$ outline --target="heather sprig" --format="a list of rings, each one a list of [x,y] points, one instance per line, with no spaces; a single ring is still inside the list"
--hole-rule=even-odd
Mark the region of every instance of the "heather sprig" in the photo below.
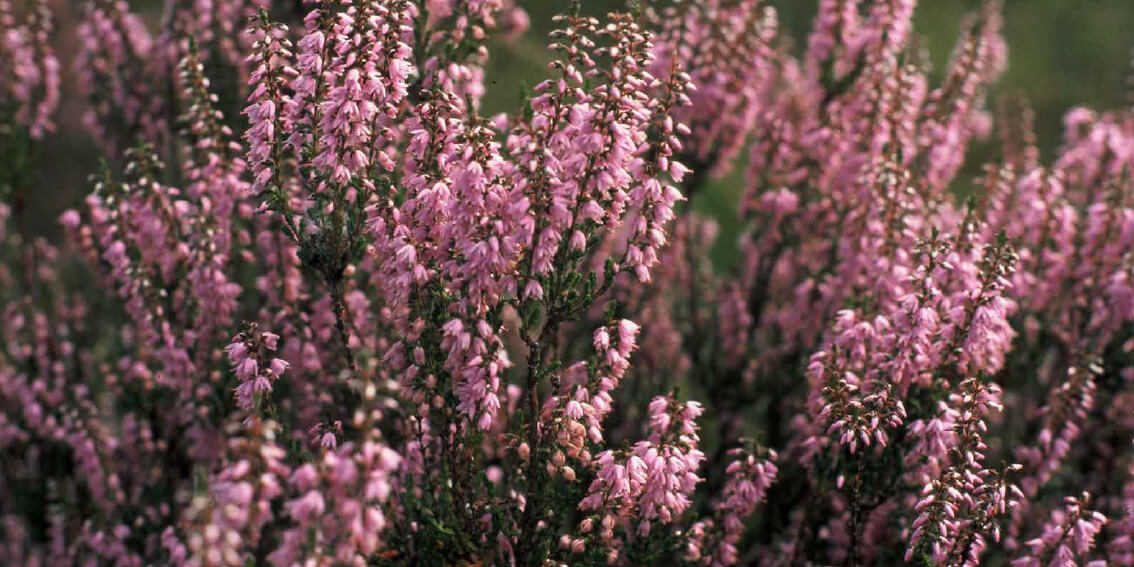
[[[773,3],[756,0],[659,1],[598,17],[581,1],[553,20],[546,73],[511,113],[483,114],[501,100],[488,58],[527,26],[526,13],[512,0],[165,1],[158,31],[124,0],[90,0],[77,7],[37,0],[26,8],[0,0],[0,198],[0,563],[39,565],[828,565],[907,564],[942,566],[1130,564],[1134,311],[1134,122],[1130,109],[1068,111],[1063,146],[1045,160],[1023,95],[986,105],[992,84],[1007,66],[999,1],[989,0],[966,19],[948,67],[931,74],[909,0],[822,0],[810,35],[793,42]],[[81,206],[63,213],[64,245],[38,237],[26,199],[45,165],[34,159],[51,138],[65,70],[78,77],[78,107],[105,160]],[[716,242],[733,221],[704,215],[704,202],[735,182],[737,242]],[[60,66],[55,23],[77,22],[78,56]],[[996,132],[991,163],[969,168],[974,144]]]
[[[4,125],[3,135],[7,137],[16,134],[10,129],[17,124],[27,129],[30,136],[37,139],[54,130],[53,115],[60,102],[60,64],[52,44],[54,28],[54,14],[45,0],[36,0],[26,6],[22,23],[13,11],[10,1],[0,2],[0,56],[3,60],[0,71],[4,89],[0,90],[0,111]]]
[[[83,19],[78,28],[80,48],[74,64],[81,91],[89,101],[84,117],[84,124],[108,154],[115,156],[133,145],[141,137],[151,144],[160,144],[167,121],[166,108],[171,101],[164,101],[156,87],[154,64],[155,41],[139,16],[130,10],[128,3],[122,0],[92,0],[84,3]]]
[[[1065,508],[1054,510],[1040,537],[1025,542],[1028,548],[1026,553],[1012,561],[1013,567],[1030,567],[1044,565],[1065,566],[1078,564],[1093,547],[1095,537],[1106,522],[1106,517],[1098,512],[1089,510],[1090,496],[1087,492],[1079,497],[1066,497]]]

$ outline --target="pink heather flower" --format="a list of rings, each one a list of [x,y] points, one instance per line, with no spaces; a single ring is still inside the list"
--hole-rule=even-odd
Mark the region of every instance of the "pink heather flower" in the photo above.
[[[940,188],[955,174],[963,159],[964,142],[980,133],[974,126],[975,112],[983,89],[1004,70],[1004,53],[1003,40],[1000,36],[1001,18],[997,4],[989,2],[978,17],[970,16],[967,22],[968,30],[953,56],[945,83],[941,88],[931,93],[923,115],[929,120],[926,139],[919,142],[928,150],[926,154],[929,168],[927,175],[931,187]]]
[[[1095,379],[1101,370],[1097,365],[1088,360],[1067,368],[1065,379],[1054,385],[1049,395],[1047,405],[1041,409],[1043,420],[1034,445],[1023,445],[1016,449],[1017,458],[1029,466],[1029,475],[1021,481],[1021,486],[1026,494],[1032,495],[1049,481],[1071,449],[1073,443],[1079,436],[1082,424],[1093,406],[1096,387]]]
[[[236,389],[236,401],[239,408],[254,414],[259,410],[261,402],[270,395],[273,383],[289,368],[289,364],[284,360],[276,358],[269,358],[269,351],[275,351],[278,343],[278,335],[262,331],[254,324],[250,324],[240,333],[233,340],[225,349],[239,383]]]
[[[988,539],[999,543],[1001,531],[999,519],[1015,508],[1024,500],[1024,496],[1014,484],[1010,483],[1006,477],[1009,471],[1018,471],[1021,467],[1017,465],[1010,465],[999,471],[984,470],[978,473],[979,483],[974,486],[973,504],[968,511],[966,517],[960,521],[957,532],[945,560],[947,564],[968,567],[979,565],[988,545]]]
[[[1107,558],[1113,564],[1120,565],[1129,563],[1134,560],[1134,476],[1128,468],[1126,481],[1123,486],[1123,495],[1114,499],[1121,508],[1118,516],[1109,523],[1108,529],[1112,535],[1107,548]]]
[[[889,441],[887,430],[901,425],[907,416],[901,399],[894,396],[893,388],[889,383],[864,384],[858,374],[850,368],[862,361],[866,353],[865,346],[878,340],[878,333],[885,321],[880,318],[872,322],[856,321],[857,314],[847,310],[840,313],[836,329],[840,331],[831,346],[831,352],[819,351],[812,356],[808,371],[813,383],[817,385],[812,401],[817,416],[826,426],[826,434],[854,453],[860,445],[867,447],[876,444],[884,447]]]
[[[9,1],[0,2],[0,55],[6,62],[0,74],[0,92],[6,103],[14,105],[14,121],[27,128],[32,138],[38,139],[54,129],[52,117],[60,101],[60,66],[59,61],[50,42],[54,26],[54,16],[51,9],[44,0],[35,0],[27,5],[24,22],[18,23]]]
[[[189,565],[188,556],[198,562],[214,560],[219,555],[228,564],[237,564],[254,555],[266,525],[273,520],[272,503],[283,494],[282,484],[290,472],[283,462],[286,452],[274,442],[279,426],[271,421],[258,422],[245,436],[232,437],[226,448],[226,464],[210,478],[208,493],[195,497],[190,506],[182,512],[182,519],[188,527],[184,545],[172,533],[164,537],[166,546],[171,548],[172,559],[176,565]]]
[[[301,170],[314,177],[306,180],[313,192],[320,193],[329,185],[344,186],[355,180],[368,189],[373,189],[368,176],[374,166],[389,170],[393,164],[387,152],[385,134],[407,93],[408,79],[414,68],[408,60],[412,49],[403,41],[409,22],[408,3],[396,0],[350,5],[339,11],[331,3],[320,3],[305,16],[305,34],[296,44],[293,68],[285,64],[293,55],[281,29],[264,22],[259,28],[252,82],[263,87],[251,92],[247,114],[268,125],[261,126],[249,148],[254,156],[266,153],[263,144],[286,144]],[[273,151],[283,156],[283,148],[276,147]],[[265,161],[252,157],[252,163]]]
[[[284,125],[282,121],[280,104],[289,100],[284,92],[286,77],[293,71],[286,65],[292,54],[292,45],[285,28],[262,21],[249,33],[255,39],[249,61],[251,68],[249,83],[253,88],[249,96],[249,105],[244,111],[250,125],[243,135],[248,145],[248,159],[252,172],[252,191],[261,192],[273,185],[280,185],[277,168],[283,167],[281,143]]]
[[[126,2],[119,0],[97,0],[87,4],[77,31],[80,45],[75,65],[81,91],[91,103],[83,122],[108,153],[117,153],[133,145],[139,136],[151,143],[158,143],[163,129],[163,102],[155,91],[151,63],[156,61],[154,42],[139,16],[131,12]]]
[[[614,511],[619,514],[637,518],[637,534],[648,535],[652,521],[668,524],[676,520],[692,503],[691,494],[701,479],[696,472],[705,457],[696,447],[699,439],[694,421],[701,413],[701,407],[694,402],[683,404],[666,397],[656,397],[650,404],[650,438],[646,441],[639,441],[619,460],[615,453],[608,451],[599,454],[594,463],[597,468],[596,477],[579,506],[580,510]]]
[[[208,337],[215,329],[229,326],[242,287],[229,279],[225,269],[233,247],[233,223],[237,205],[248,193],[248,184],[244,181],[245,163],[221,112],[215,109],[214,96],[209,90],[209,81],[204,75],[204,69],[196,49],[190,49],[180,64],[184,90],[182,101],[190,109],[183,118],[192,150],[184,162],[184,176],[189,182],[185,192],[200,202],[196,221],[210,238],[196,244],[199,251],[195,262],[187,277],[194,287],[198,297],[199,320],[198,333]]]
[[[733,458],[725,470],[726,477],[725,485],[718,500],[714,504],[714,519],[698,522],[692,529],[694,535],[686,552],[688,558],[702,565],[720,567],[738,564],[739,552],[737,548],[745,528],[744,520],[754,512],[758,504],[766,498],[770,486],[775,482],[778,472],[775,462],[777,454],[769,449],[762,459],[742,448],[733,448],[728,453]]]
[[[652,59],[650,35],[641,31],[631,18],[616,15],[608,28],[599,29],[597,20],[583,17],[562,18],[568,28],[553,33],[553,48],[565,56],[553,65],[563,77],[539,84],[531,104],[531,119],[514,130],[506,141],[517,164],[512,185],[526,197],[531,221],[541,228],[532,232],[529,278],[546,276],[557,258],[579,258],[585,251],[578,248],[600,229],[623,232],[624,250],[618,265],[631,269],[644,281],[649,279],[649,270],[657,261],[657,250],[666,243],[664,226],[673,216],[673,205],[681,198],[679,191],[659,178],[670,170],[682,172],[670,159],[680,147],[669,111],[688,102],[684,94],[688,79],[675,75],[661,83],[646,70]],[[594,38],[608,39],[612,46],[597,49],[596,55],[611,59],[607,70],[586,53]],[[532,141],[544,139],[551,143],[551,153],[530,154]],[[656,149],[657,162],[647,162],[642,154],[648,147]],[[589,92],[580,90],[585,75],[598,85]],[[661,99],[655,98],[649,90],[657,85],[662,89]],[[653,129],[659,134],[654,141],[645,136]],[[594,261],[602,265],[606,252]]]
[[[754,1],[726,2],[713,0],[706,2],[683,2],[662,12],[662,30],[655,48],[656,58],[651,67],[651,74],[662,78],[675,69],[683,69],[696,87],[688,96],[690,104],[675,111],[674,119],[686,125],[690,132],[686,137],[686,150],[698,166],[717,175],[727,174],[767,102],[768,89],[773,83],[764,78],[775,73],[775,54],[772,46],[778,31],[777,13],[773,8]],[[680,183],[688,169],[677,161],[667,168],[675,182]]]
[[[379,550],[388,520],[382,510],[382,504],[390,497],[392,477],[401,463],[401,456],[384,446],[370,440],[359,445],[347,443],[335,449],[325,449],[315,463],[301,466],[293,472],[288,484],[296,489],[295,496],[288,500],[284,509],[293,524],[283,532],[281,545],[268,556],[271,562],[288,564],[307,561],[324,562],[357,562]]]
[[[83,207],[59,215],[70,245],[58,248],[33,233],[35,170],[16,159],[0,217],[0,485],[0,565],[359,565],[428,559],[453,564],[874,564],[898,561],[953,566],[1131,564],[1131,458],[1134,295],[1133,122],[1130,110],[1071,110],[1056,158],[1043,165],[1027,103],[986,104],[988,89],[1007,64],[996,0],[966,19],[951,61],[936,82],[914,34],[914,0],[822,0],[808,38],[783,38],[775,8],[763,0],[677,0],[596,19],[581,11],[555,19],[548,73],[514,113],[481,114],[500,101],[488,64],[490,47],[529,25],[514,0],[168,0],[153,34],[125,0],[0,2],[0,135],[36,147],[52,130],[61,82],[54,21],[75,22],[80,113],[108,159]],[[680,201],[717,188],[743,151],[748,164],[733,223],[705,218]],[[952,193],[972,144],[996,125],[997,145],[963,206]],[[243,120],[219,111],[244,98]],[[1058,502],[1064,488],[1096,494]],[[715,241],[737,225],[736,242]]]
[[[813,28],[808,37],[806,60],[809,74],[817,81],[822,72],[821,67],[831,66],[837,75],[845,74],[861,48],[862,41],[859,36],[861,20],[855,0],[820,0],[817,15],[813,22]]]
[[[1057,567],[1067,567],[1080,564],[1094,544],[1094,538],[1102,529],[1107,520],[1101,513],[1093,511],[1087,508],[1090,501],[1090,494],[1084,493],[1080,498],[1066,497],[1064,508],[1054,510],[1039,537],[1026,542],[1027,553],[1015,559],[1011,563],[1013,567],[1039,567],[1043,565],[1051,565]]]
[[[962,382],[959,393],[951,395],[949,403],[954,413],[952,418],[954,439],[949,450],[948,458],[950,465],[925,485],[920,498],[914,508],[918,514],[911,527],[910,543],[905,556],[907,562],[916,556],[927,555],[937,561],[943,560],[949,551],[949,543],[960,537],[962,530],[967,528],[974,545],[979,540],[983,546],[983,530],[990,527],[983,524],[992,515],[1003,515],[1007,508],[1006,496],[1001,495],[1004,485],[998,485],[994,489],[998,499],[990,511],[984,511],[985,516],[977,519],[982,523],[964,522],[965,509],[979,509],[982,504],[987,506],[993,504],[976,499],[978,494],[986,498],[994,493],[980,490],[986,478],[1002,482],[1003,474],[997,475],[985,470],[983,463],[985,447],[982,436],[987,429],[986,418],[993,411],[1003,410],[999,401],[1000,389],[994,384],[987,384],[976,378],[968,378]],[[966,561],[974,550],[961,551]]]

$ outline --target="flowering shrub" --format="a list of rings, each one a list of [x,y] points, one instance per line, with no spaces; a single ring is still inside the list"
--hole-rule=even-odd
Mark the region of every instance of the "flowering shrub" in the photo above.
[[[88,0],[78,10],[76,77],[86,100],[85,124],[107,157],[82,207],[64,212],[65,243],[32,237],[21,207],[1,204],[0,562],[12,565],[979,565],[1134,565],[1134,109],[1069,112],[1064,144],[1050,164],[1040,160],[1025,99],[1006,99],[993,120],[984,96],[1008,62],[995,0],[969,18],[941,83],[934,85],[912,35],[913,0],[824,0],[798,57],[780,32],[775,9],[760,0],[672,0],[595,18],[576,5],[555,20],[549,70],[513,114],[483,115],[488,38],[523,33],[528,17],[508,0],[169,1],[155,36],[124,0]],[[31,150],[50,133],[61,82],[49,2],[19,10],[0,0],[0,113],[4,153],[0,190],[15,205],[37,171]],[[706,259],[717,229],[684,202],[736,167],[746,167],[739,267],[720,271]],[[996,135],[1000,150],[961,205],[955,189],[971,141]]]

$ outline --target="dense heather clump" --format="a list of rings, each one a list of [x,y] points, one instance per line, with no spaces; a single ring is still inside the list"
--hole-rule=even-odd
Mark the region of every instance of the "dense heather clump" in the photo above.
[[[554,20],[547,73],[513,113],[485,116],[487,45],[523,33],[528,16],[510,0],[168,0],[159,28],[151,30],[125,0],[0,2],[0,135],[7,150],[0,158],[0,563],[7,565],[705,565],[1134,566],[1134,109],[1069,111],[1064,143],[1050,164],[1040,160],[1026,98],[1006,99],[992,116],[985,93],[1008,63],[998,2],[991,0],[967,19],[942,82],[933,85],[912,29],[914,0],[823,0],[807,39],[783,38],[773,6],[760,0],[670,0],[596,18],[577,6]],[[19,204],[38,171],[30,150],[52,133],[62,67],[76,75],[86,126],[106,157],[81,208],[63,212],[64,243],[33,237]],[[707,260],[717,227],[685,202],[744,162],[747,173],[736,213],[744,224],[738,268],[720,271]],[[997,136],[1001,150],[962,205],[955,192],[970,142]],[[78,21],[75,60],[58,62],[53,8]]]

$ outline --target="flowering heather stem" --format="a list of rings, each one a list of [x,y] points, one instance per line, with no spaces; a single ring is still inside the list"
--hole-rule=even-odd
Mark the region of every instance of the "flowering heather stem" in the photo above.
[[[1134,394],[1134,116],[1131,109],[1069,111],[1064,143],[1046,163],[1038,151],[1032,116],[1022,99],[987,108],[985,94],[1006,65],[999,0],[966,17],[952,60],[937,81],[915,36],[913,0],[822,0],[810,36],[792,41],[770,1],[675,0],[596,18],[575,1],[548,38],[549,69],[513,113],[480,114],[501,99],[488,58],[528,24],[515,0],[167,0],[154,36],[125,0],[0,2],[0,491],[0,565],[349,566],[847,565],[1019,566],[1130,564]],[[82,207],[61,215],[67,246],[37,236],[33,200],[60,96],[54,22],[77,22],[79,110],[107,159]],[[728,189],[739,195],[736,268],[714,266],[729,219],[704,217],[682,200]],[[970,188],[957,180],[974,143],[997,132],[997,155]],[[742,188],[726,186],[742,152],[749,158]],[[231,100],[245,100],[243,120],[220,111]]]
[[[1106,516],[1087,508],[1090,502],[1090,495],[1084,492],[1079,498],[1071,497],[1065,498],[1066,508],[1054,510],[1040,537],[1027,542],[1028,552],[1012,561],[1012,567],[1037,567],[1043,565],[1051,565],[1059,567],[1075,565],[1093,548],[1095,535],[1101,530],[1106,521]]]

